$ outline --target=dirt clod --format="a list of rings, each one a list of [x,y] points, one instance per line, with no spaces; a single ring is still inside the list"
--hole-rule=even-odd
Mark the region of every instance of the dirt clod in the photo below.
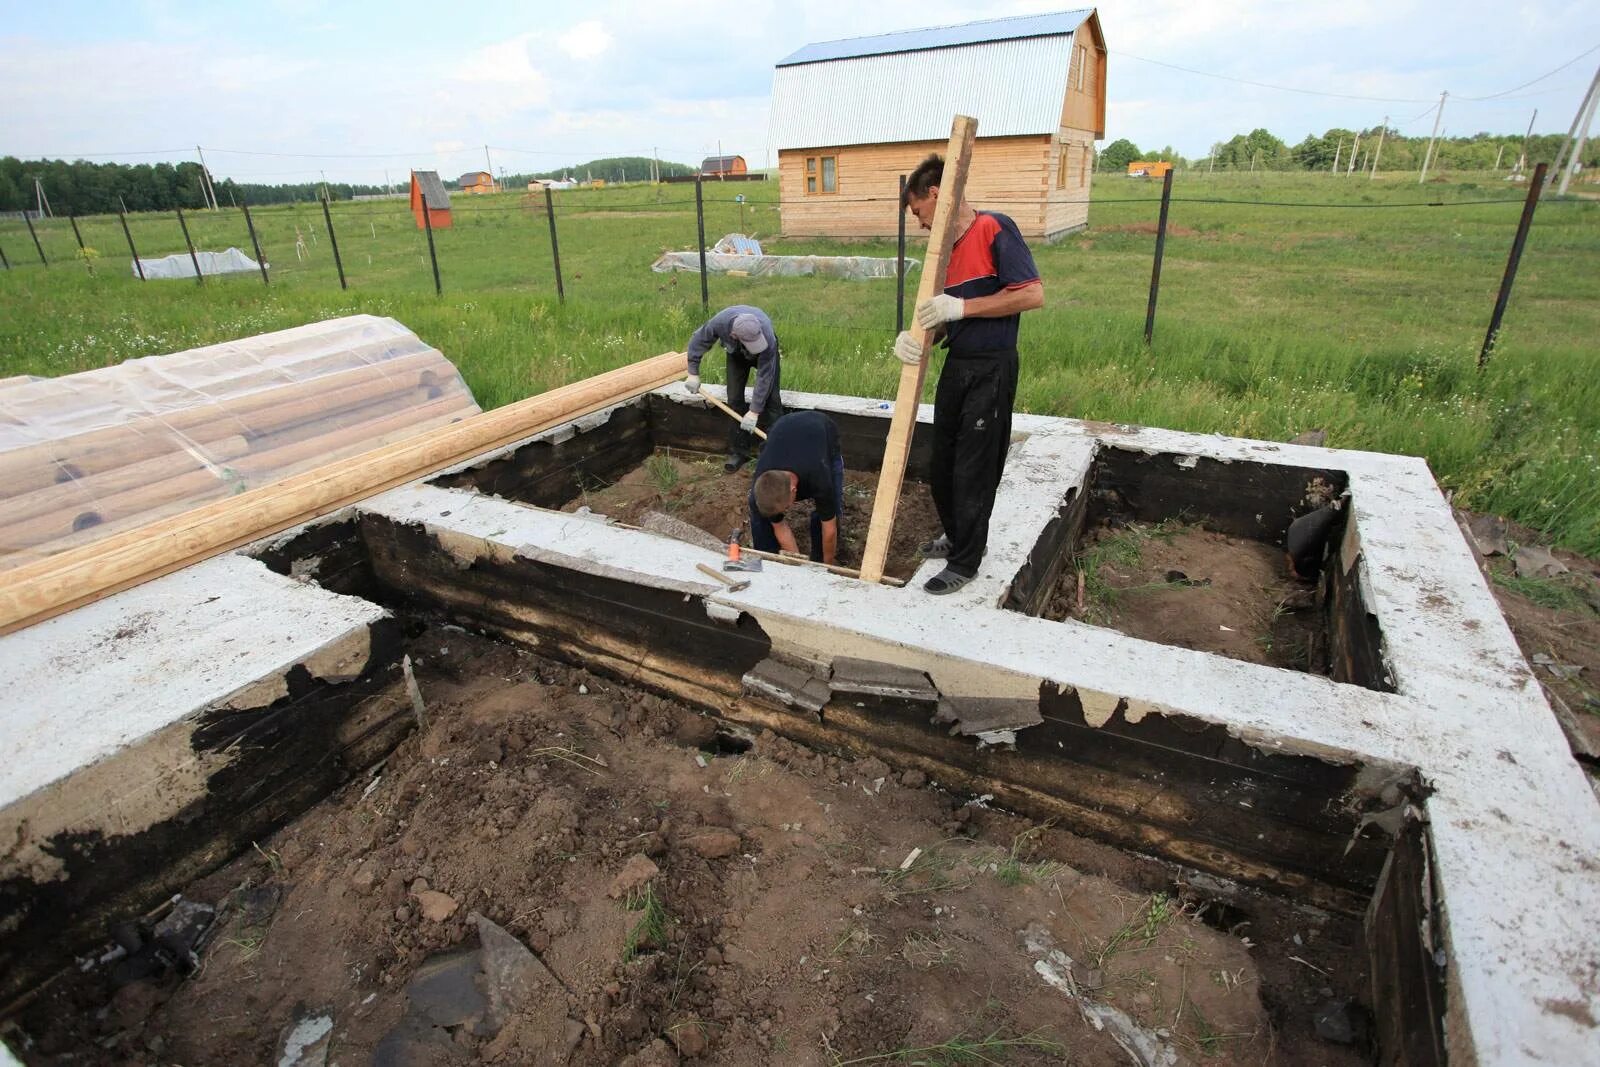
[[[450,918],[459,906],[457,900],[446,893],[429,889],[417,894],[417,898],[421,915],[431,922],[440,923]]]
[[[641,854],[634,854],[626,863],[612,881],[607,895],[614,900],[624,898],[660,874],[660,869],[648,856]]]
[[[707,859],[721,858],[734,854],[740,847],[739,835],[727,830],[715,830],[695,835],[687,840],[686,845],[697,854]]]

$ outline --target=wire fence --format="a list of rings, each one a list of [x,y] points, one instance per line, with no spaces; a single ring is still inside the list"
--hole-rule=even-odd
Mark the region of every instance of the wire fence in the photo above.
[[[302,204],[252,209],[245,205],[204,212],[145,213],[75,218],[0,220],[0,269],[66,269],[109,270],[119,259],[109,249],[125,246],[132,260],[129,271],[142,279],[152,251],[191,261],[197,286],[216,280],[200,270],[199,257],[209,245],[233,245],[251,254],[262,285],[269,286],[280,269],[267,266],[270,258],[293,259],[297,267],[330,255],[341,289],[371,285],[416,287],[430,283],[437,294],[485,287],[470,263],[442,261],[431,212],[415,212],[404,199]],[[682,194],[683,185],[655,185],[653,197],[612,204],[594,201],[593,195],[558,202],[549,189],[508,202],[457,197],[451,226],[473,226],[491,218],[502,232],[494,256],[504,269],[528,279],[544,275],[558,302],[585,286],[580,273],[562,271],[562,242],[573,252],[572,220],[676,212],[695,227],[691,243],[702,251],[699,279],[702,310],[710,311],[713,284],[704,259],[708,210],[725,222],[746,209],[772,209],[771,201],[752,202],[713,182],[714,196],[697,182],[692,195]],[[1153,234],[1151,282],[1143,340],[1153,343],[1169,205],[1180,204],[1297,210],[1418,210],[1524,204],[1480,356],[1480,367],[1492,351],[1543,181],[1544,164],[1540,165],[1524,196],[1360,202],[1172,195],[1172,173],[1165,175],[1161,195],[1049,198],[1049,205],[1146,205],[1160,217]],[[906,295],[906,247],[903,229],[898,242],[894,325],[807,315],[800,319],[807,328],[833,332],[890,336],[904,325]],[[880,204],[899,215],[898,195],[834,195],[825,198],[829,205]],[[1005,212],[1038,211],[1040,198],[985,198],[982,207]],[[175,230],[182,235],[181,251],[173,253]],[[527,224],[520,230],[506,223],[518,217]],[[1576,201],[1546,200],[1551,207]]]

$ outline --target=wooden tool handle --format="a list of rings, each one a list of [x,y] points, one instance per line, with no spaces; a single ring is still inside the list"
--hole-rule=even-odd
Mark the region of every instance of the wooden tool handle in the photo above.
[[[702,391],[699,395],[733,419],[742,422],[742,417],[729,406],[708,393]],[[758,427],[751,431],[763,440],[767,439],[767,434]]]
[[[714,578],[725,585],[731,586],[737,583],[733,580],[728,578],[716,570],[702,563],[696,563],[697,569],[709,576]]]

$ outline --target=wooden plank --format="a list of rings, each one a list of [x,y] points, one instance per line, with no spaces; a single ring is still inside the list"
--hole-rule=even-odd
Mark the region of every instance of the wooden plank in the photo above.
[[[11,571],[0,586],[0,634],[10,632],[336,510],[360,500],[685,377],[687,370],[685,353],[669,352],[328,465]]]
[[[923,345],[924,358],[915,366],[903,365],[862,562],[861,579],[876,583],[882,580],[926,370],[930,358],[935,334],[912,323],[911,332]],[[938,199],[914,307],[944,290],[950,254],[956,237],[956,221],[963,195],[978,122],[967,116],[956,116],[946,154]]]

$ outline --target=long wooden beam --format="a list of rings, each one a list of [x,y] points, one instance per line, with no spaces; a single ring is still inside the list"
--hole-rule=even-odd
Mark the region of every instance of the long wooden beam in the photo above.
[[[687,373],[686,354],[672,351],[354,456],[14,569],[0,580],[0,636],[261,538],[311,520],[371,496],[677,380]]]
[[[860,578],[870,582],[882,581],[926,370],[932,351],[935,334],[912,323],[911,332],[923,345],[924,358],[917,366],[903,364],[864,552]],[[950,253],[956,237],[956,220],[971,159],[977,124],[974,118],[958,115],[954,119],[927,250],[916,298],[917,304],[944,291]]]

